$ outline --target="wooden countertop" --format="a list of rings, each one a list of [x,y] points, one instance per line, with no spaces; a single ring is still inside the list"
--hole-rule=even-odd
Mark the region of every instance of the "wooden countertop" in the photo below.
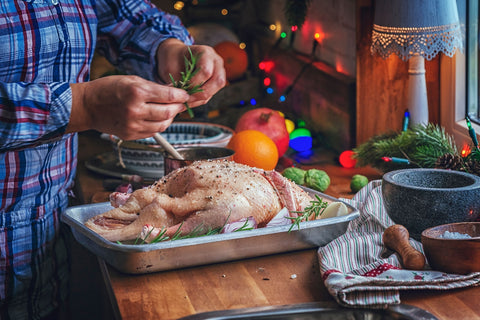
[[[302,303],[321,301],[334,301],[324,286],[320,276],[316,248],[300,251],[244,260],[141,275],[129,275],[121,273],[99,259],[99,265],[103,275],[114,313],[117,319],[175,319],[197,313],[217,310]],[[440,319],[480,319],[480,287],[446,291],[406,291],[401,293],[401,303],[413,305],[428,311]],[[84,165],[85,160],[111,149],[109,142],[100,140],[95,133],[80,134],[78,179],[76,192],[80,202],[101,201],[108,194],[102,187],[103,176],[88,170]],[[345,169],[333,164],[323,164],[315,166],[326,171],[331,179],[331,184],[326,193],[335,197],[352,198],[349,184],[352,175],[358,173],[366,175],[370,180],[382,177],[377,171],[370,168]]]

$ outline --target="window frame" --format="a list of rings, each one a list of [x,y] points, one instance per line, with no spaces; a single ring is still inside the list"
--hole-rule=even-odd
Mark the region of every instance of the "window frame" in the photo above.
[[[472,126],[477,134],[477,138],[480,139],[479,135],[480,131],[480,115],[472,110],[479,110],[478,91],[478,43],[478,0],[457,0],[457,2],[462,1],[466,1],[467,6],[464,29],[465,31],[465,44],[463,52],[457,52],[452,58],[442,55],[440,58],[440,125],[444,127],[453,137],[459,149],[472,145],[472,141],[468,133],[466,122],[467,107],[468,105],[468,112],[472,119]],[[475,14],[471,14],[474,9]],[[466,59],[470,57],[473,59]]]

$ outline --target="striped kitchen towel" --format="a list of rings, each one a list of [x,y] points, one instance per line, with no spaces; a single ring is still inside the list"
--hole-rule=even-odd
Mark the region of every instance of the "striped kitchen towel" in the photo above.
[[[321,273],[330,294],[343,306],[350,306],[382,308],[389,304],[400,304],[400,290],[426,289],[441,290],[458,288],[476,285],[480,285],[480,272],[463,275],[449,274],[431,270],[428,266],[423,270],[410,270],[402,269],[398,255],[384,247],[382,240],[383,231],[388,227],[394,224],[387,214],[382,202],[381,180],[376,180],[371,182],[357,193],[353,199],[340,199],[359,209],[360,216],[349,224],[346,233],[318,250]],[[423,252],[422,244],[410,238],[410,243],[418,250]]]

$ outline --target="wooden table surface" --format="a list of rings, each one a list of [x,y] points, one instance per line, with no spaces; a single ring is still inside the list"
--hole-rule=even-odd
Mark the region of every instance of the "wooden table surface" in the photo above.
[[[320,276],[316,248],[294,252],[198,267],[139,275],[130,275],[119,272],[99,259],[99,263],[116,318],[121,319],[174,319],[201,312],[229,309],[304,303],[309,302],[334,301],[327,291]],[[405,291],[401,293],[401,300],[403,304],[413,305],[428,311],[439,319],[480,319],[480,287],[445,291]],[[85,169],[84,161],[99,153],[112,150],[110,144],[99,139],[96,134],[87,133],[80,136],[79,153],[78,186],[77,190],[78,196],[83,202],[102,201],[108,193],[102,188],[102,181],[106,177]],[[326,194],[336,197],[350,198],[354,195],[350,191],[349,183],[353,174],[358,173],[366,175],[370,179],[378,179],[382,175],[370,168],[345,169],[333,164],[321,164],[316,166],[326,171],[332,180]]]

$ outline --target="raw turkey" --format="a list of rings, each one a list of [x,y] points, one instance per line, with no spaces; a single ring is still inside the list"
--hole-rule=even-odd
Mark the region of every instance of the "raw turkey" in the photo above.
[[[194,231],[201,234],[239,220],[253,217],[259,228],[264,226],[285,206],[293,217],[297,217],[296,211],[303,211],[313,199],[308,193],[276,171],[266,171],[229,161],[221,160],[216,161],[206,160],[195,162],[189,166],[178,169],[165,176],[150,186],[133,192],[126,201],[118,194],[112,194],[111,204],[118,207],[89,219],[85,225],[106,239],[113,241],[122,241],[137,238],[145,225],[166,229],[166,235],[170,237],[178,231],[182,236]]]

